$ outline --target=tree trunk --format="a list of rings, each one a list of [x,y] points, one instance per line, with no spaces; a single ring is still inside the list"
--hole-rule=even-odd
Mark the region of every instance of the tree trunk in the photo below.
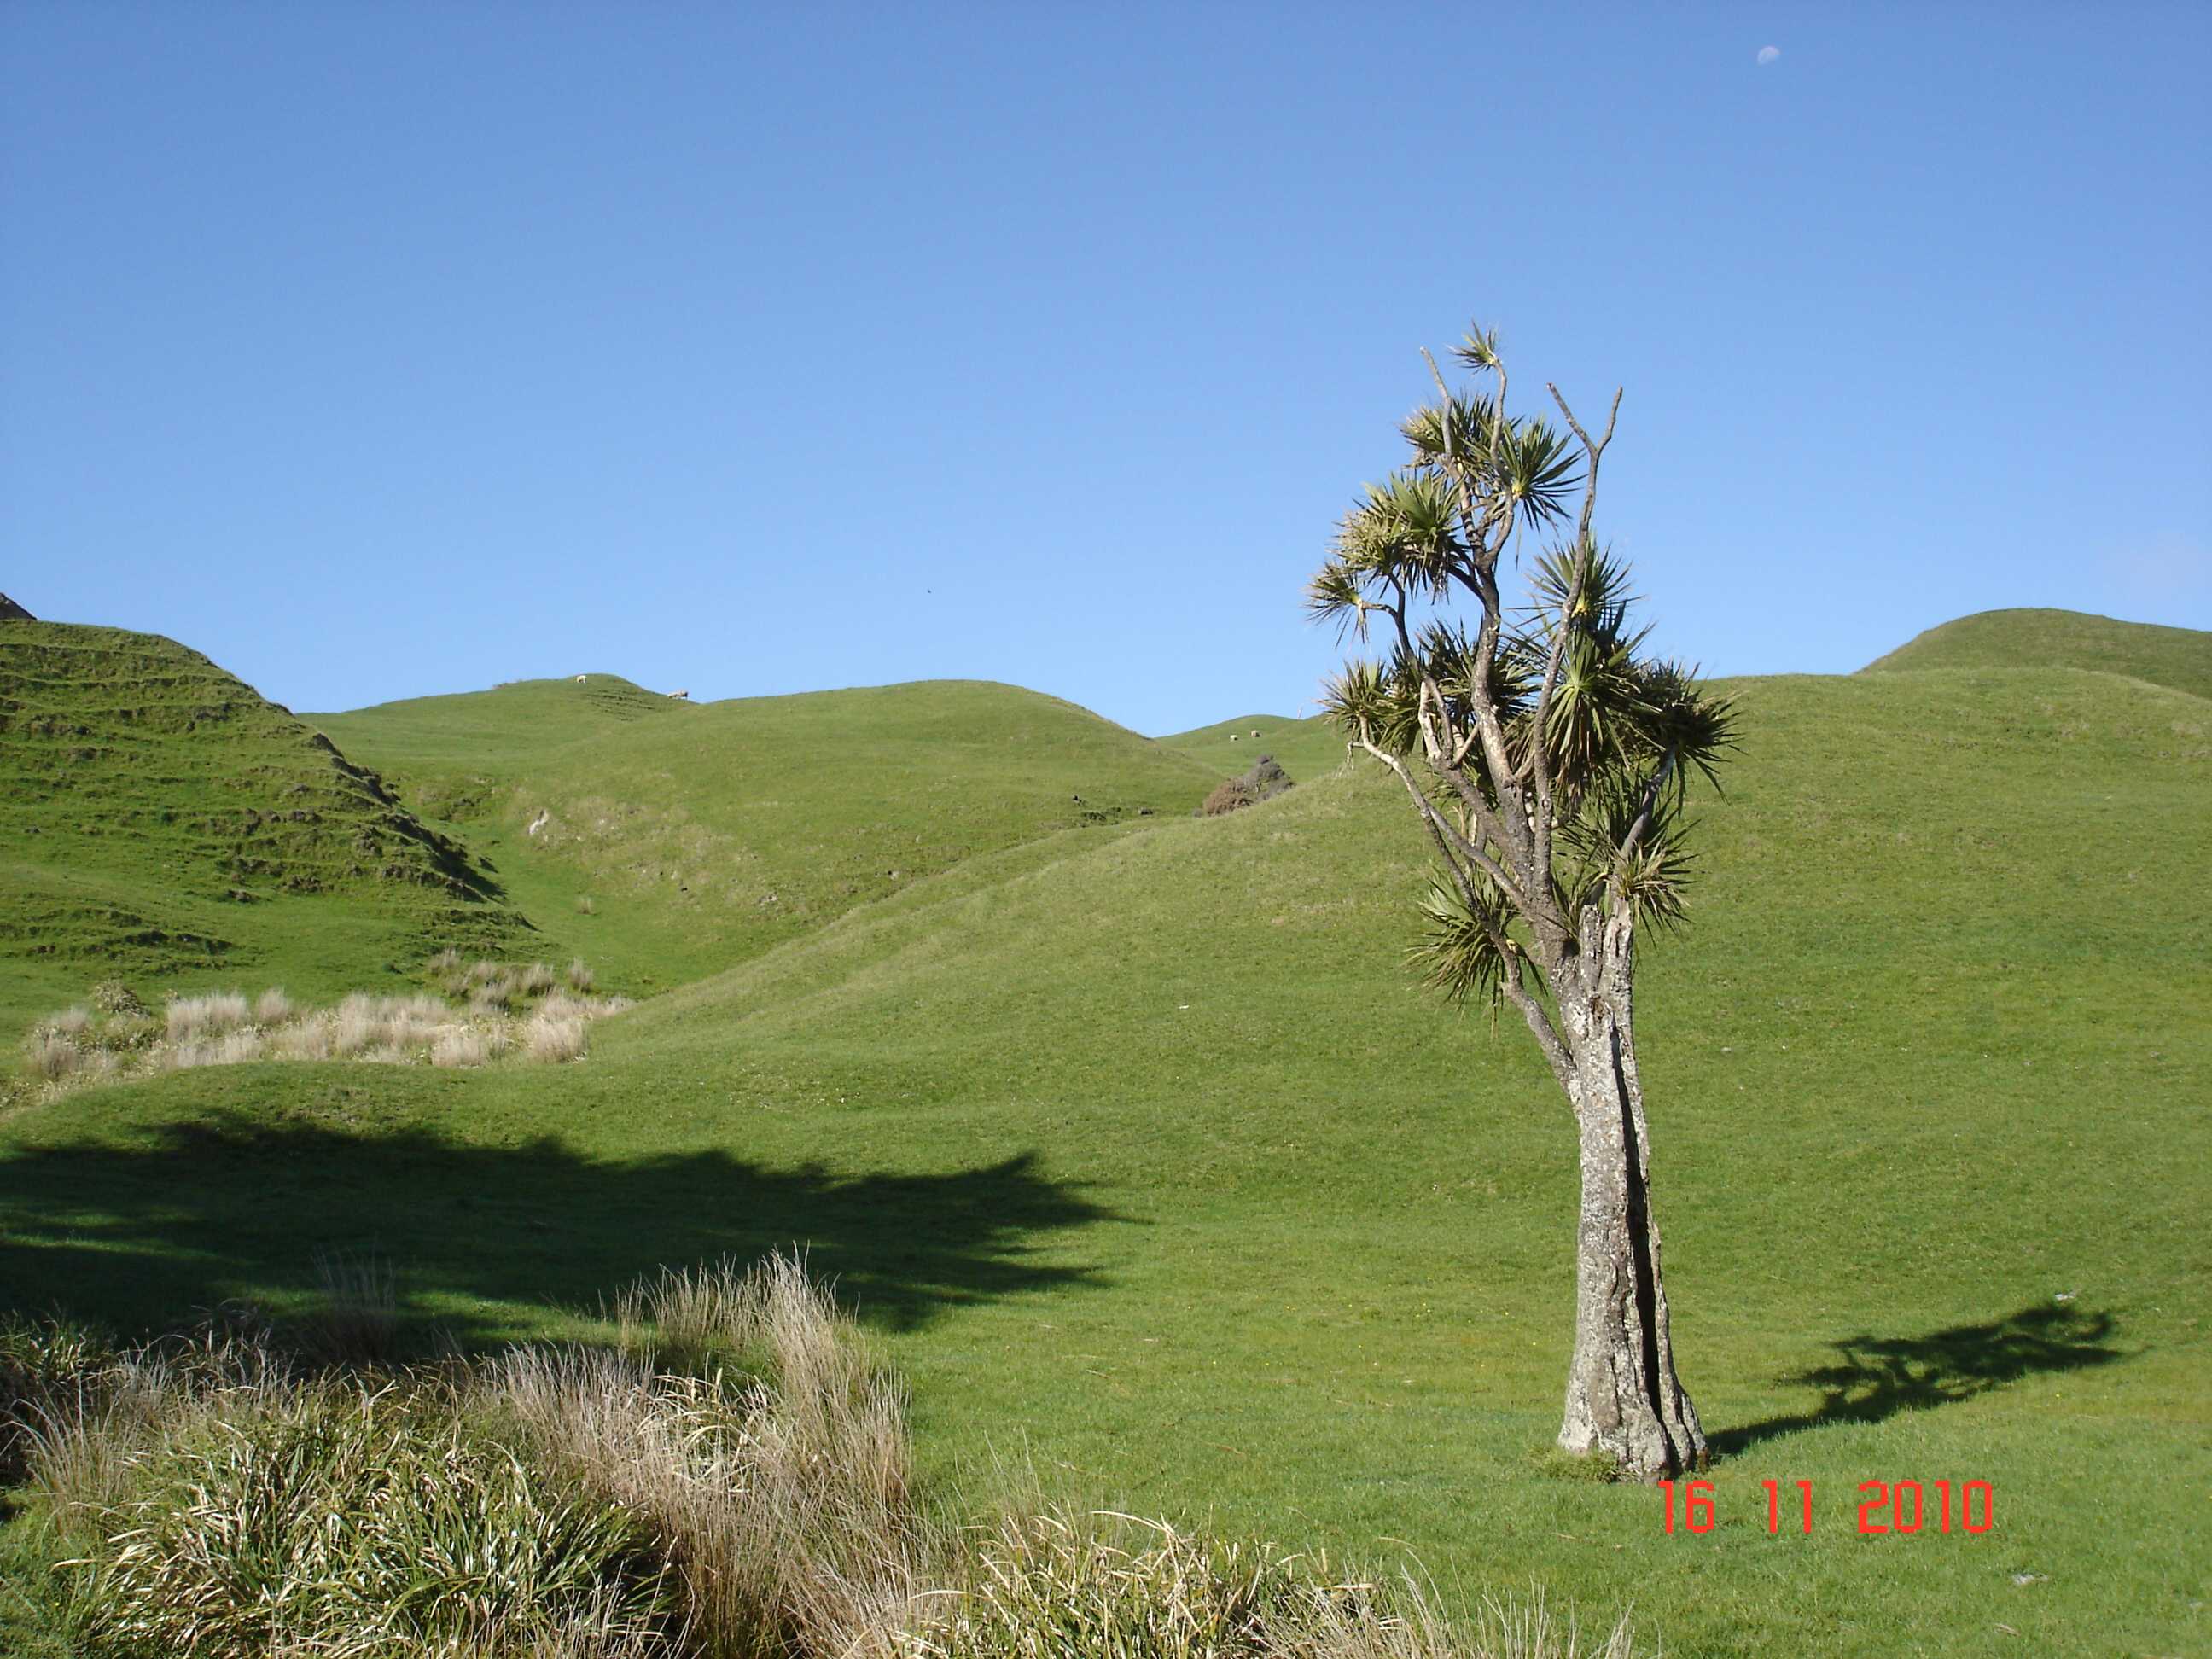
[[[1577,1249],[1576,1334],[1559,1443],[1572,1455],[1608,1454],[1625,1480],[1654,1480],[1706,1464],[1706,1447],[1696,1412],[1675,1371],[1661,1264],[1660,1236],[1650,1209],[1648,1133],[1634,1055],[1632,1026],[1632,933],[1626,918],[1601,919],[1594,909],[1584,915],[1577,982],[1562,1002],[1574,1061],[1572,1101],[1579,1127],[1581,1190]]]

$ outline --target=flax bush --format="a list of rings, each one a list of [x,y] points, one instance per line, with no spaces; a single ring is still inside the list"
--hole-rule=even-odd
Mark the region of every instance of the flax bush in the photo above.
[[[414,1393],[340,1383],[293,1386],[230,1401],[137,1462],[132,1496],[100,1517],[110,1548],[98,1565],[88,1644],[94,1654],[157,1650],[242,1655],[297,1650],[392,1656],[520,1644],[589,1620],[620,1640],[664,1636],[672,1626],[665,1571],[634,1516],[560,1489],[441,1400]]]

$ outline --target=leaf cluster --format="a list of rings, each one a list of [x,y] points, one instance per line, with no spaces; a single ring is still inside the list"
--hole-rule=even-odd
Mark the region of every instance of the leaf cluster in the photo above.
[[[1311,616],[1383,651],[1351,661],[1325,686],[1322,709],[1352,740],[1393,759],[1427,799],[1424,811],[1449,868],[1423,902],[1425,934],[1413,953],[1433,983],[1452,999],[1495,1001],[1534,964],[1526,939],[1545,930],[1570,950],[1581,916],[1591,908],[1668,928],[1680,922],[1692,866],[1683,805],[1692,775],[1717,783],[1716,767],[1735,741],[1735,713],[1684,666],[1651,653],[1626,562],[1590,534],[1596,463],[1612,431],[1594,441],[1561,403],[1571,439],[1541,420],[1510,415],[1495,336],[1476,329],[1456,351],[1461,362],[1494,380],[1488,391],[1439,392],[1401,422],[1407,463],[1364,491],[1343,519],[1306,595]],[[1529,533],[1544,539],[1528,560],[1527,603],[1510,611],[1498,599],[1499,557]],[[1517,901],[1496,878],[1506,872],[1523,896]]]

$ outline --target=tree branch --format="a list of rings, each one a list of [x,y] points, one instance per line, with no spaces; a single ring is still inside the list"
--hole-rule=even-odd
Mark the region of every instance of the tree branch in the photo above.
[[[1400,780],[1434,835],[1444,841],[1457,856],[1475,866],[1494,882],[1516,909],[1528,913],[1519,884],[1503,866],[1452,825],[1426,797],[1400,760],[1371,742],[1364,732],[1357,744],[1387,766]]]

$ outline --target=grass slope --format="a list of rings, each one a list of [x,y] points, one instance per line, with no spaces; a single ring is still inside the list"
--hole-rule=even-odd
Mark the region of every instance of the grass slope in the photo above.
[[[312,996],[360,984],[390,963],[412,963],[445,942],[491,950],[524,931],[492,878],[458,844],[402,808],[375,775],[356,765],[313,731],[196,653],[163,637],[100,628],[15,621],[0,630],[0,1024],[82,997],[88,980],[121,975],[187,987],[226,979],[283,980]]]
[[[1553,1433],[1570,1331],[1574,1150],[1565,1108],[1523,1036],[1438,1012],[1399,968],[1422,854],[1402,804],[1370,772],[1325,777],[1230,818],[1073,830],[967,860],[726,973],[603,1024],[592,1060],[550,1078],[268,1066],[191,1074],[55,1103],[0,1125],[0,1298],[152,1321],[234,1294],[296,1301],[318,1246],[377,1244],[404,1263],[409,1306],[472,1342],[578,1326],[571,1309],[642,1267],[800,1241],[896,1343],[938,1467],[1019,1455],[1086,1497],[1378,1554],[1410,1546],[1450,1592],[1540,1579],[1601,1607],[1630,1600],[1676,1654],[2185,1651],[2203,1646],[2208,1583],[2208,707],[2195,697],[2101,674],[2039,668],[1741,682],[1746,748],[1704,830],[1708,878],[1690,933],[1651,952],[1639,1010],[1679,1353],[1717,1449],[1717,1531],[1666,1536],[1656,1493],[1559,1480],[1531,1459]],[[1855,1536],[1861,1481],[1991,1481],[1998,1524],[1987,1536]],[[1765,1480],[1815,1483],[1814,1535],[1765,1533]]]
[[[1195,759],[1216,774],[1216,781],[1245,772],[1261,755],[1272,755],[1297,783],[1316,780],[1336,771],[1346,759],[1345,742],[1318,717],[1302,719],[1254,714],[1159,738],[1161,745]]]
[[[2068,611],[2017,609],[1976,613],[1931,629],[1861,670],[1869,672],[1947,668],[2075,668],[2113,673],[2178,690],[2202,698],[2212,698],[2212,632],[2124,622]]]
[[[1058,699],[988,682],[933,682],[691,706],[599,674],[314,717],[336,740],[384,770],[421,811],[450,821],[490,856],[530,914],[631,989],[663,988],[731,965],[963,860],[1058,831],[1190,811],[1214,780],[1203,766]]]

